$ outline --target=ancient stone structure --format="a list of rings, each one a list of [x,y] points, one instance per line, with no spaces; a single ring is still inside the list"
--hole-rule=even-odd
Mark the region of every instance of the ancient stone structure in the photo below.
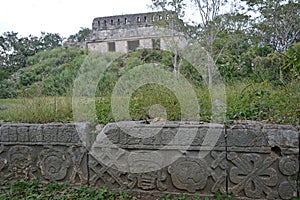
[[[150,124],[146,124],[135,122],[124,122],[120,124],[113,123],[108,125],[100,132],[86,124],[32,124],[22,124],[4,123],[0,124],[0,184],[12,179],[21,179],[36,178],[43,182],[63,182],[67,181],[74,185],[89,185],[93,187],[104,187],[117,191],[125,191],[138,194],[144,199],[155,199],[163,194],[174,194],[183,193],[192,195],[197,193],[201,196],[211,196],[216,193],[233,194],[236,199],[288,199],[299,194],[299,126],[264,124],[256,122],[241,122],[228,127],[218,124],[205,124],[194,122],[158,122]],[[219,133],[217,140],[213,146],[205,140],[207,135]],[[172,156],[177,159],[171,160]]]
[[[105,53],[106,52],[119,52],[123,53],[140,48],[161,49],[169,49],[170,45],[174,44],[174,39],[180,43],[184,43],[184,40],[180,39],[181,35],[177,32],[171,30],[167,28],[162,28],[154,25],[159,23],[165,25],[165,27],[171,27],[171,22],[174,18],[171,13],[165,12],[154,12],[152,13],[144,13],[104,17],[94,18],[92,26],[92,32],[87,40],[87,46],[88,50],[93,51],[93,50]]]

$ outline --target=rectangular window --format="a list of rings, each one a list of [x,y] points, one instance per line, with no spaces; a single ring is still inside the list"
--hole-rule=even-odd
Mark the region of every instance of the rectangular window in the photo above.
[[[128,51],[134,50],[138,48],[140,44],[139,40],[134,40],[136,41],[127,41],[128,49]]]
[[[152,48],[156,50],[160,50],[161,46],[161,42],[160,39],[152,39]]]
[[[108,42],[108,51],[111,52],[115,52],[116,51],[115,42]]]

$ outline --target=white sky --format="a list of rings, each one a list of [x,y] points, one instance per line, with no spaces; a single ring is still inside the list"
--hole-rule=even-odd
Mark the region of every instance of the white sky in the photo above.
[[[115,15],[140,13],[154,11],[148,6],[152,5],[152,0],[70,0],[1,0],[0,5],[0,36],[5,32],[10,31],[18,32],[20,36],[28,36],[29,34],[39,36],[41,32],[58,33],[62,36],[67,38],[69,36],[78,32],[81,27],[86,28],[92,28],[92,22],[95,17],[99,17]],[[186,11],[185,21],[198,21],[200,18],[199,13],[195,9],[195,5],[187,3],[192,1],[186,0],[185,4],[189,4]]]
[[[147,6],[151,4],[151,0],[86,0],[82,1],[72,0],[2,0],[0,4],[0,35],[7,31],[12,31],[17,32],[22,36],[27,36],[31,34],[36,36],[40,36],[41,31],[52,33],[58,33],[65,37],[77,33],[80,29],[80,27],[92,28],[92,22],[95,17],[98,17],[114,15],[139,13],[144,12],[151,12],[152,10]]]

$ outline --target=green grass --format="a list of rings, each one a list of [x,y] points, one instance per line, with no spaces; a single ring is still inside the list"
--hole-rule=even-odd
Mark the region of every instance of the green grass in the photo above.
[[[262,83],[245,82],[241,83],[237,83],[233,85],[229,85],[226,87],[227,93],[227,103],[228,107],[227,112],[227,120],[253,120],[269,122],[273,123],[286,124],[300,124],[300,81],[290,83],[284,86],[274,86],[268,82]]]
[[[70,97],[35,97],[33,98],[28,98],[6,99],[0,99],[0,105],[4,105],[8,109],[0,110],[0,120],[12,122],[35,123],[60,122],[71,121],[73,117],[72,112],[72,106],[71,102],[72,98]]]
[[[0,200],[12,200],[27,199],[25,200],[34,199],[58,199],[75,200],[79,199],[102,200],[136,200],[142,198],[139,196],[133,195],[126,192],[112,192],[105,188],[93,188],[85,186],[73,187],[70,186],[66,183],[62,184],[56,183],[41,184],[38,180],[32,179],[34,180],[22,181],[24,180],[16,181],[17,180],[7,182],[4,184],[0,184]],[[163,200],[206,200],[212,199],[221,200],[233,200],[233,196],[227,195],[215,194],[214,198],[202,197],[198,194],[191,195],[175,194],[171,195],[163,195],[158,199]]]
[[[75,200],[79,199],[104,200],[133,200],[137,198],[124,192],[115,193],[111,192],[104,188],[91,188],[84,186],[74,187],[70,187],[67,183],[63,184],[53,183],[46,184],[42,184],[37,180],[32,180],[28,181],[11,181],[0,187],[0,200],[12,200],[27,199],[25,200],[34,199],[58,199]]]
[[[196,94],[192,96],[186,91],[189,87],[184,86],[184,82],[176,82],[174,77],[172,61],[173,55],[165,51],[142,50],[134,51],[120,57],[116,54],[89,54],[87,60],[83,59],[87,56],[85,51],[73,48],[60,48],[47,52],[41,52],[28,59],[29,66],[17,72],[8,83],[12,86],[0,82],[0,96],[5,98],[17,95],[17,99],[0,99],[0,120],[15,122],[42,123],[51,122],[82,121],[88,120],[93,123],[101,123],[105,124],[119,120],[143,120],[158,117],[169,120],[191,120],[195,119],[207,122],[214,122],[218,116],[213,115],[211,97],[205,84],[205,80],[191,64],[184,60],[180,69],[180,74],[192,87]],[[285,124],[299,124],[300,116],[300,79],[292,79],[285,85],[274,85],[276,80],[267,80],[263,82],[263,78],[258,79],[250,76],[247,78],[237,77],[226,83],[227,109],[225,122],[230,123],[235,120],[253,120]],[[148,80],[149,74],[153,76],[148,84],[135,89],[130,99],[128,111],[130,117],[121,115],[125,112],[118,113],[118,117],[114,116],[111,110],[111,95],[119,82],[122,89],[133,85],[134,80]],[[86,97],[79,100],[81,109],[78,114],[72,110],[72,87],[76,86],[77,92],[84,94],[92,89],[91,84],[97,84],[96,98]],[[170,82],[175,85],[177,93],[161,85],[166,85]],[[101,66],[109,66],[106,70],[102,72],[102,79],[98,80]],[[183,109],[190,100],[194,102],[196,98],[199,105],[192,104]],[[140,73],[141,69],[148,69],[147,73]],[[151,63],[162,63],[159,68]],[[77,77],[78,69],[84,76]],[[195,111],[199,113],[200,118],[195,118]],[[184,97],[184,101],[180,100],[180,94]],[[157,79],[164,72],[163,78]],[[222,93],[214,92],[214,96]],[[140,68],[136,66],[143,66],[146,68]],[[3,110],[3,106],[9,108]],[[190,116],[185,114],[190,112]],[[73,113],[76,116],[74,120]],[[169,80],[164,82],[161,80]],[[96,108],[96,112],[92,111]]]
[[[227,122],[238,120],[253,120],[284,124],[299,124],[300,116],[300,82],[294,82],[284,86],[274,86],[269,83],[254,83],[250,81],[232,83],[226,86],[227,106]],[[72,97],[37,97],[33,98],[0,99],[0,105],[8,107],[0,112],[0,120],[15,122],[41,123],[52,122],[60,122],[73,121],[72,104]],[[180,120],[181,111],[179,102],[175,95],[171,91],[166,88],[154,85],[146,85],[136,90],[131,97],[129,107],[130,116],[132,120],[141,120],[146,119],[151,115],[150,117],[161,117],[170,120]],[[93,123],[107,123],[116,121],[111,111],[111,96],[107,95],[95,98],[97,121],[94,116],[91,117]],[[205,121],[209,122],[211,119],[211,104],[208,91],[204,89],[198,88],[197,95],[200,107],[199,113],[201,121]],[[89,105],[82,113],[83,116],[88,114]],[[152,108],[162,108],[159,110],[151,114]],[[130,119],[121,119],[125,121]]]
[[[84,186],[73,187],[66,183],[53,183],[43,184],[34,178],[30,180],[12,180],[4,183],[0,183],[0,200],[15,200],[24,199],[28,200],[35,199],[45,200],[50,199],[56,199],[75,200],[79,199],[100,200],[137,200],[141,197],[125,192],[112,192],[105,188],[95,188]],[[229,195],[216,193],[213,197],[201,197],[197,192],[193,195],[175,194],[171,194],[163,195],[158,199],[163,200],[213,200],[211,199],[220,200],[234,200],[234,195]],[[292,200],[299,200],[299,197],[292,197]]]

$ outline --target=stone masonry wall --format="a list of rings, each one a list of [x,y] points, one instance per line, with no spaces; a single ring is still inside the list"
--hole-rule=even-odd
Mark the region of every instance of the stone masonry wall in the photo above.
[[[92,25],[92,31],[87,39],[86,46],[89,51],[97,51],[102,53],[111,51],[115,52],[126,53],[137,48],[128,48],[127,42],[131,42],[134,41],[139,42],[138,48],[170,50],[170,48],[167,48],[168,42],[170,46],[174,46],[174,42],[173,39],[180,43],[179,47],[183,45],[181,43],[186,42],[183,36],[185,35],[166,27],[172,27],[173,21],[177,17],[170,12],[154,12],[150,13],[143,13],[123,15],[110,16],[104,17],[99,17],[94,19]],[[161,41],[159,46],[155,45],[157,40]],[[158,28],[158,26],[154,26],[154,24],[158,24],[162,25]],[[109,49],[109,45],[115,46],[113,48]]]
[[[181,193],[192,194],[197,193],[203,196],[212,196],[216,193],[233,194],[236,199],[288,199],[299,194],[299,126],[264,124],[256,122],[248,122],[235,124],[229,127],[218,124],[206,124],[187,122],[175,122],[144,124],[136,122],[109,123],[100,132],[86,124],[22,124],[4,123],[0,124],[0,183],[13,179],[37,178],[42,182],[68,182],[73,185],[88,185],[92,187],[105,187],[115,191],[126,191],[138,194],[144,199],[155,199],[163,194],[174,194]],[[217,140],[213,141],[208,135],[218,135]]]

